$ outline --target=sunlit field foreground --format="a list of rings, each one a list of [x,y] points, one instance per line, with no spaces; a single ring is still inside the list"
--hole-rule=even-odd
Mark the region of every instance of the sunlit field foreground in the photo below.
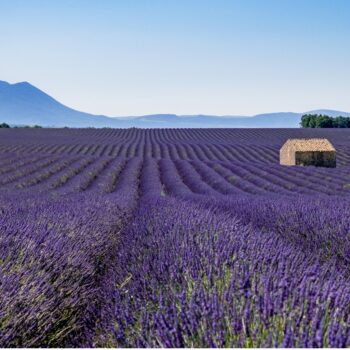
[[[346,130],[249,129],[165,129],[159,130],[75,129],[0,130],[0,347],[63,347],[343,347],[350,346],[350,133]],[[337,168],[285,167],[279,165],[279,149],[286,139],[295,137],[327,137],[337,149]]]

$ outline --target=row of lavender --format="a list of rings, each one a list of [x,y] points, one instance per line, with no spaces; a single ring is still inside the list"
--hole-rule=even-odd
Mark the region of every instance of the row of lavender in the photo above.
[[[349,140],[349,131],[345,129],[230,129],[145,129],[131,128],[129,129],[15,129],[4,129],[0,131],[3,146],[8,146],[17,147],[20,145],[30,145],[45,148],[45,146],[70,145],[74,144],[82,146],[90,146],[96,144],[143,144],[147,143],[162,144],[195,144],[204,145],[208,144],[215,145],[270,145],[283,144],[286,139],[291,138],[306,138],[313,137],[330,139],[336,145],[347,144]]]
[[[109,297],[115,286],[115,280],[109,278],[116,262],[121,232],[126,223],[131,220],[139,199],[139,174],[132,160],[125,170],[125,177],[118,183],[117,190],[107,196],[99,194],[95,191],[67,193],[14,190],[6,190],[1,193],[0,212],[0,347],[88,347],[93,345],[105,329],[104,322],[113,303]],[[84,186],[84,181],[79,181],[80,186]]]
[[[242,195],[235,197],[209,196],[195,196],[185,192],[177,192],[170,196],[159,196],[159,172],[149,161],[140,179],[140,204],[134,221],[123,230],[120,242],[117,268],[113,274],[118,282],[111,298],[115,303],[110,323],[104,338],[99,339],[99,345],[157,347],[345,347],[350,345],[350,280],[349,199],[319,195],[299,195],[288,197]],[[168,177],[175,173],[168,167]]]
[[[30,192],[69,193],[73,192],[92,191],[102,194],[115,192],[119,185],[128,174],[130,166],[141,175],[144,166],[153,167],[162,190],[158,193],[173,195],[181,194],[206,196],[251,194],[255,195],[276,194],[280,195],[307,194],[347,195],[350,188],[350,182],[349,167],[330,169],[319,168],[285,167],[278,165],[268,165],[252,163],[224,162],[185,161],[165,159],[157,160],[153,158],[95,157],[70,156],[28,155],[21,157],[8,155],[0,161],[0,192],[19,190]]]
[[[7,146],[0,149],[0,153],[6,154],[10,153],[21,154],[40,154],[55,156],[59,155],[74,156],[122,157],[128,158],[135,157],[144,157],[160,159],[187,160],[213,161],[253,163],[262,163],[267,164],[279,162],[279,146],[242,146],[232,145],[228,146],[218,145],[181,145],[164,144],[152,146],[133,144],[129,146],[111,144],[113,145],[93,145],[49,146],[43,148],[38,146],[29,147],[25,145],[8,149]],[[350,150],[346,147],[342,146],[337,149],[337,162],[339,166],[346,166],[350,164]]]
[[[187,160],[147,157],[106,157],[50,154],[40,151],[32,153],[4,153],[0,163],[0,346],[162,346],[167,347],[220,346],[259,347],[263,346],[340,347],[350,346],[350,280],[349,199],[347,195],[350,179],[347,166],[334,169],[288,168],[260,163],[199,159]],[[188,142],[191,135],[199,135],[202,131],[155,132],[160,141],[179,139]],[[80,143],[87,143],[87,137],[115,138],[115,130],[87,130],[82,132]],[[32,140],[33,145],[44,150],[49,141]],[[211,139],[218,143],[225,131],[213,132]],[[124,136],[118,142],[127,142],[128,135],[126,130]],[[133,137],[139,137],[138,130],[131,130]],[[76,131],[66,130],[68,136]],[[203,130],[203,137],[211,134]],[[63,131],[54,131],[61,137]]]
[[[2,197],[1,271],[0,342],[3,346],[233,346],[264,346],[341,347],[350,345],[349,310],[350,279],[349,200],[343,197],[339,203],[330,197],[301,195],[283,199],[273,196],[208,197],[177,193],[170,196],[158,195],[163,191],[157,170],[150,161],[144,163],[140,173],[141,163],[137,158],[127,167],[128,175],[119,183],[117,191],[102,196],[93,191],[73,193],[66,197],[45,194]]]
[[[145,130],[138,129],[118,130],[72,130],[68,129],[38,130],[16,130],[0,130],[0,153],[5,155],[9,153],[19,154],[50,155],[114,157],[123,157],[127,158],[136,157],[149,157],[159,159],[213,161],[255,163],[278,163],[279,149],[288,138],[295,137],[327,137],[333,142],[337,149],[338,165],[350,165],[350,150],[348,145],[349,137],[347,130],[330,130],[280,129],[265,130],[247,129],[219,129],[205,130],[197,129],[189,130],[185,129]]]
[[[118,186],[118,190],[108,195],[98,195],[93,191],[60,196],[41,194],[3,196],[1,204],[0,271],[0,345],[5,346],[163,346],[167,347],[220,346],[258,347],[262,346],[341,347],[350,345],[350,280],[349,201],[346,197],[337,203],[331,197],[299,195],[288,199],[265,196],[214,197],[186,195],[162,196],[158,173],[149,161],[144,165],[140,174],[140,161],[136,159],[128,166],[128,176]]]
[[[92,346],[105,329],[103,322],[106,318],[106,310],[112,307],[114,303],[108,298],[115,286],[115,281],[109,277],[116,263],[121,232],[127,222],[133,218],[133,212],[138,205],[141,159],[121,160],[111,163],[112,159],[69,158],[38,156],[25,156],[16,160],[11,156],[2,158],[1,181],[2,186],[0,208],[0,347],[39,347],[43,346],[66,347]],[[112,167],[114,171],[95,181],[95,174],[108,167]],[[118,168],[123,169],[123,177],[116,182]],[[92,170],[84,173],[84,169]],[[92,191],[85,191],[88,187]]]
[[[135,221],[123,233],[119,248],[119,265],[124,267],[114,272],[119,284],[111,297],[115,302],[113,322],[109,325],[105,340],[101,345],[155,347],[342,347],[350,346],[350,302],[349,245],[348,236],[349,222],[347,217],[329,231],[319,222],[317,217],[304,216],[298,223],[293,220],[275,225],[292,210],[294,219],[305,210],[318,210],[326,222],[333,220],[333,214],[339,212],[337,219],[348,212],[349,203],[336,206],[333,201],[319,202],[303,202],[302,208],[295,202],[283,201],[284,207],[278,208],[280,204],[266,198],[265,203],[277,209],[266,220],[257,209],[261,203],[251,198],[241,200],[247,203],[233,202],[223,210],[209,201],[190,202],[169,198],[151,199],[140,205]],[[245,218],[253,217],[253,225],[244,223],[234,215],[236,210],[244,211]]]

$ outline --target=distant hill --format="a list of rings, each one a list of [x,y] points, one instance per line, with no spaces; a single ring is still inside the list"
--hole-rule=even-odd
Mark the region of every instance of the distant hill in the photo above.
[[[173,114],[160,114],[130,117],[120,117],[116,118],[100,115],[96,115],[85,113],[69,108],[34,86],[27,82],[11,84],[0,80],[0,123],[5,122],[11,125],[38,125],[52,127],[104,127],[125,128],[130,127],[153,128],[190,128],[194,127],[201,128],[205,127],[236,128],[294,128],[299,127],[300,118],[303,113],[280,113],[260,114],[252,117],[242,116],[185,115],[180,116]],[[317,110],[304,113],[322,113],[332,116],[350,116],[350,113],[331,110]]]
[[[252,117],[238,116],[223,116],[201,115],[184,115],[180,116],[169,114],[155,115],[151,115],[139,117],[135,117],[133,121],[137,127],[149,127],[152,123],[152,127],[165,127],[192,128],[196,127],[198,128],[202,127],[215,128],[213,127],[222,128],[281,128],[283,127],[288,128],[299,127],[300,118],[302,114],[294,113],[273,113],[271,114],[263,114]]]
[[[27,82],[23,82],[15,84],[10,84],[6,82],[0,81],[0,119],[10,124],[14,124],[21,125],[21,124],[30,125],[36,124],[44,126],[56,126],[61,127],[65,126],[76,127],[86,127],[91,126],[102,127],[109,123],[110,118],[103,116],[97,116],[77,111],[67,107],[57,101],[42,91]]]
[[[327,115],[331,117],[336,117],[341,115],[342,116],[346,117],[350,117],[350,113],[346,112],[342,112],[333,110],[325,109],[322,109],[318,110],[313,110],[306,113],[313,114],[320,114]]]

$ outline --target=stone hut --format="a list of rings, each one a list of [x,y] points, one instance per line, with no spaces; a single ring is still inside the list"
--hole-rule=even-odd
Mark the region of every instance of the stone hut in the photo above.
[[[280,150],[280,165],[293,165],[308,166],[310,165],[324,167],[336,167],[336,151],[330,141],[326,139],[321,139],[314,138],[310,139],[288,139],[284,144]]]

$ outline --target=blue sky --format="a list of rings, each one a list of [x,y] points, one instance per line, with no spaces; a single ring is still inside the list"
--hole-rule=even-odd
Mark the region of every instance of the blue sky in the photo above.
[[[65,104],[83,111],[114,116],[160,113],[238,115],[251,115],[264,112],[287,111],[300,112],[318,108],[329,108],[350,111],[350,0],[106,0],[0,0],[0,79],[12,82],[29,81]]]

